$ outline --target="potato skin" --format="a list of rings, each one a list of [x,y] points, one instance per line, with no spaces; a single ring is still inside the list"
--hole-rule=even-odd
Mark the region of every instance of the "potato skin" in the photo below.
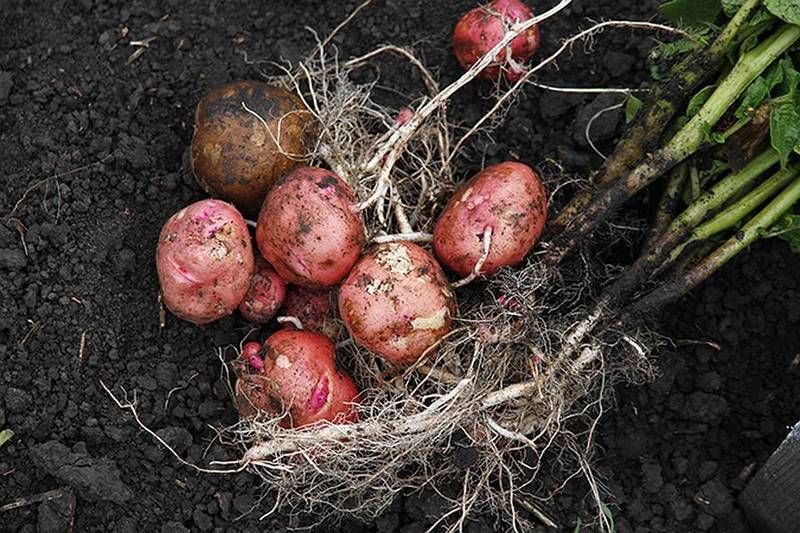
[[[305,330],[321,333],[332,339],[336,339],[341,326],[334,318],[334,311],[335,291],[330,289],[312,289],[294,285],[290,285],[287,289],[287,293],[281,313],[284,316],[291,316],[299,319]],[[285,327],[294,327],[287,323]]]
[[[239,305],[239,311],[245,319],[256,324],[266,324],[273,317],[284,302],[286,291],[285,283],[266,260],[259,256],[255,260],[255,271],[250,283],[249,291]]]
[[[283,154],[291,154],[301,157],[307,152],[316,138],[317,126],[312,115],[297,96],[283,89],[261,82],[241,80],[233,82],[213,89],[202,98],[196,109],[194,134],[191,146],[191,165],[197,181],[210,195],[220,197],[233,203],[248,217],[255,217],[265,196],[278,178],[301,163]],[[269,127],[269,132],[262,122],[242,106],[242,102],[263,119]],[[280,137],[281,149],[275,143]]]
[[[493,232],[488,256],[480,272],[488,275],[502,267],[517,264],[526,256],[538,240],[544,227],[547,215],[547,196],[543,185],[535,171],[526,165],[516,162],[504,162],[486,168],[462,185],[451,198],[434,228],[433,244],[435,255],[442,265],[462,276],[469,275],[483,252],[483,234],[486,227],[491,225]]]
[[[254,268],[254,259],[250,236],[242,215],[231,205],[223,201],[209,199],[194,203],[171,216],[161,230],[156,256],[156,264],[164,303],[169,310],[180,318],[200,325],[209,323],[233,312],[247,293]]]
[[[340,178],[329,170],[312,167],[300,167],[280,179],[264,201],[256,228],[256,242],[263,256],[271,263],[282,278],[290,283],[306,287],[329,287],[335,285],[347,274],[358,259],[366,241],[364,225],[359,214],[353,212],[351,208],[358,201],[348,185]]]
[[[252,417],[260,410],[277,416],[286,410],[288,415],[284,425],[291,427],[299,427],[323,420],[343,423],[355,421],[358,416],[352,405],[356,403],[359,391],[350,377],[345,373],[336,369],[334,345],[327,337],[313,332],[285,329],[277,332],[267,339],[263,347],[265,354],[263,370],[257,373],[240,375],[237,385],[237,403],[242,417]]]
[[[341,316],[348,330],[356,342],[398,366],[410,365],[418,360],[424,352],[451,329],[452,318],[457,310],[454,295],[439,265],[431,254],[416,244],[405,242],[395,242],[375,246],[369,249],[354,267],[340,288],[338,304]]]
[[[523,21],[533,18],[533,13],[525,4],[518,0],[494,0],[487,5],[475,8],[468,12],[458,21],[453,34],[453,46],[456,57],[462,67],[467,70],[500,41],[505,35],[505,21]],[[522,64],[535,54],[539,47],[540,35],[538,24],[534,26],[511,41],[512,58]],[[499,65],[506,64],[505,51],[496,58],[496,63],[488,66],[478,74],[477,79],[497,80],[502,72]],[[512,65],[507,65],[506,76],[510,81],[516,81],[523,73],[514,71]]]

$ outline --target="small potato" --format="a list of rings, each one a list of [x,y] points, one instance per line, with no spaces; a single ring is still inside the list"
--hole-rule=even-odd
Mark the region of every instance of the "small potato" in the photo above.
[[[243,217],[231,204],[218,200],[202,200],[187,207],[170,217],[161,230],[156,256],[156,264],[164,303],[168,309],[180,318],[199,325],[209,323],[233,312],[247,293],[254,268],[254,259],[249,232]]]
[[[339,310],[345,325],[356,342],[398,366],[410,365],[418,360],[424,352],[450,331],[452,319],[456,312],[455,298],[441,268],[432,255],[416,244],[405,242],[395,242],[375,246],[368,250],[351,271],[339,291]]]
[[[251,280],[250,287],[245,297],[239,305],[239,310],[244,318],[256,324],[266,324],[277,312],[284,300],[286,293],[285,283],[266,260],[258,255],[255,265],[255,272]]]
[[[529,166],[516,162],[504,162],[486,168],[477,174],[458,189],[445,208],[434,229],[433,247],[437,259],[447,268],[465,277],[473,270],[483,252],[483,234],[488,226],[492,229],[491,243],[488,256],[481,269],[481,274],[490,274],[502,267],[515,265],[525,257],[536,243],[544,227],[547,214],[547,199],[544,187],[536,173]]]
[[[320,168],[300,167],[279,180],[265,200],[260,213],[256,229],[256,242],[263,256],[271,263],[282,278],[290,283],[306,287],[330,287],[339,282],[350,270],[357,260],[365,244],[365,230],[360,215],[353,212],[352,208],[358,201],[347,183],[330,171]]]
[[[347,374],[336,369],[334,346],[327,337],[313,332],[285,329],[277,332],[268,338],[261,350],[264,355],[263,364],[253,364],[258,356],[249,348],[246,361],[240,361],[237,370],[240,374],[236,386],[238,408],[242,417],[247,419],[262,411],[276,416],[286,412],[288,416],[283,424],[290,427],[300,427],[323,420],[340,423],[352,422],[358,419],[357,412],[354,408],[359,392],[352,380]]]
[[[232,202],[248,217],[256,217],[264,198],[278,178],[298,165],[314,142],[317,134],[317,126],[312,115],[297,96],[283,89],[265,83],[252,81],[236,81],[211,90],[199,103],[195,117],[195,128],[191,146],[191,162],[194,173],[200,185],[210,194]]]
[[[340,327],[334,317],[334,307],[335,291],[328,289],[312,289],[294,285],[290,285],[287,290],[284,306],[281,311],[281,315],[295,317],[300,321],[305,330],[321,333],[332,339],[336,338]],[[292,327],[287,322],[286,327]]]
[[[472,9],[458,21],[453,34],[453,47],[457,60],[465,70],[470,68],[502,40],[509,26],[514,23],[527,21],[535,15],[521,0],[493,0],[487,4]],[[511,61],[509,61],[508,52],[504,50],[497,55],[495,62],[489,65],[478,74],[477,79],[497,80],[501,75],[501,65],[506,65],[505,76],[510,81],[517,81],[524,73],[523,64],[537,52],[540,42],[540,32],[538,25],[534,25],[525,32],[512,40],[510,46]]]

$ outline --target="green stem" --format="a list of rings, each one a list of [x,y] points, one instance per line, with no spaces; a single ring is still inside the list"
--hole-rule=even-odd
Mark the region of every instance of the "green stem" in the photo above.
[[[670,69],[669,78],[654,86],[645,107],[600,170],[594,182],[601,186],[608,186],[625,175],[659,139],[681,105],[707,80],[716,72],[728,53],[733,49],[737,37],[755,9],[760,5],[760,0],[745,0],[737,12],[711,44],[704,49],[690,55]],[[577,193],[572,199],[555,217],[548,221],[548,230],[551,235],[558,235],[572,224],[574,216],[591,203],[592,193],[586,190]]]
[[[760,155],[739,171],[728,176],[703,195],[679,215],[669,226],[652,247],[646,249],[635,263],[628,268],[611,286],[606,289],[600,299],[603,305],[609,306],[623,301],[631,293],[642,288],[646,282],[666,268],[674,258],[670,257],[670,252],[677,246],[683,243],[697,225],[711,212],[722,206],[728,198],[749,183],[755,180],[770,167],[778,163],[778,155],[774,150],[770,149]]]
[[[680,161],[698,149],[706,137],[708,128],[713,127],[732,104],[753,81],[800,38],[800,26],[785,24],[769,38],[742,56],[728,75],[716,89],[698,112],[665,147],[676,154]]]
[[[749,185],[770,168],[779,163],[779,153],[770,147],[751,161],[740,170],[729,175],[717,183],[708,191],[700,196],[677,217],[668,228],[668,232],[678,232],[682,230],[695,228],[709,214],[719,209],[734,195]]]
[[[669,226],[674,217],[678,207],[682,190],[688,176],[688,161],[684,161],[676,166],[672,171],[667,184],[657,207],[653,222],[650,227],[646,241],[642,249],[646,251],[650,249],[657,244],[659,240]]]
[[[663,284],[640,299],[626,310],[625,322],[637,322],[644,316],[674,301],[701,283],[756,240],[773,225],[800,199],[800,178],[796,178],[782,192],[748,222],[733,236],[690,270]]]
[[[734,15],[723,29],[709,48],[709,53],[713,55],[724,55],[729,50],[737,35],[748,20],[752,12],[761,4],[761,0],[745,0]]]
[[[800,163],[779,171],[746,195],[727,208],[712,219],[697,227],[687,242],[675,249],[672,253],[677,257],[685,246],[691,242],[707,239],[716,234],[733,227],[740,222],[749,214],[797,176],[800,171]]]
[[[708,129],[713,127],[725,112],[751,82],[759,75],[778,57],[800,38],[800,26],[785,24],[775,33],[755,48],[742,55],[738,62],[694,117],[662,148],[646,159],[632,171],[597,194],[589,205],[575,214],[571,226],[562,232],[551,245],[545,260],[550,265],[557,265],[583,239],[592,234],[596,228],[632,196],[667,172],[694,152],[702,145]]]

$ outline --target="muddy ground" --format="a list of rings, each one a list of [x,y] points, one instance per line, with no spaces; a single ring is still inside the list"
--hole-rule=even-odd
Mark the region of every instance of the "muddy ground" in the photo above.
[[[262,488],[249,475],[214,477],[183,467],[114,405],[99,383],[136,390],[141,418],[189,460],[234,457],[236,451],[212,444],[212,426],[236,420],[222,384],[214,347],[238,342],[249,326],[234,316],[202,329],[169,318],[166,330],[159,331],[153,254],[160,226],[172,212],[202,196],[185,163],[194,106],[207,89],[235,78],[258,78],[267,61],[299,59],[314,43],[306,25],[326,35],[358,2],[316,1],[0,0],[0,429],[11,428],[16,435],[0,449],[0,504],[64,487],[63,497],[1,513],[3,531],[59,531],[73,518],[75,531],[280,531],[287,523],[279,513],[260,523],[257,517],[273,503],[268,497],[251,513]],[[791,362],[800,347],[800,263],[781,242],[766,242],[743,254],[706,285],[664,313],[662,331],[677,343],[657,357],[661,375],[651,384],[617,390],[616,409],[604,418],[597,459],[618,531],[748,531],[734,500],[751,470],[762,463],[797,418],[800,381]],[[600,163],[582,137],[587,119],[618,97],[548,93],[530,88],[491,141],[475,142],[458,162],[464,174],[486,163],[512,157],[534,164],[557,158],[569,172],[588,173]],[[445,82],[460,72],[449,50],[449,34],[458,16],[476,3],[471,0],[378,0],[336,40],[342,55],[355,55],[383,42],[414,46]],[[635,87],[648,80],[647,55],[653,36],[615,30],[597,38],[589,54],[578,48],[541,79],[569,85]],[[575,0],[574,5],[542,28],[544,51],[592,19],[653,19],[655,1]],[[435,498],[410,493],[372,524],[344,524],[339,531],[423,532],[440,511]],[[569,532],[588,509],[585,484],[572,483],[545,509]],[[489,88],[473,83],[449,109],[454,121],[474,120],[488,107]],[[419,82],[400,66],[389,62],[381,70],[382,84],[407,94],[420,94]],[[625,126],[617,113],[596,122],[592,135],[606,151]],[[470,525],[468,531],[501,531],[504,527],[484,519]],[[144,49],[130,43],[151,39]]]

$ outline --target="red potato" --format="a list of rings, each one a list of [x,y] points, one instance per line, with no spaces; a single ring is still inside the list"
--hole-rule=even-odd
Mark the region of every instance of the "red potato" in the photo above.
[[[478,7],[468,12],[458,22],[453,33],[453,45],[456,58],[464,69],[468,69],[502,40],[510,23],[523,22],[534,17],[533,13],[525,4],[518,0],[493,0],[486,5]],[[539,48],[540,36],[538,25],[535,25],[511,41],[511,62],[508,61],[507,52],[503,51],[497,55],[496,60],[477,75],[478,79],[496,80],[500,77],[502,65],[507,65],[506,76],[509,81],[516,81],[524,72],[521,65],[533,56]]]
[[[359,257],[366,240],[364,226],[360,216],[351,209],[358,201],[347,183],[330,171],[322,168],[300,167],[282,178],[267,196],[260,212],[256,229],[256,242],[263,256],[273,265],[280,276],[287,282],[306,287],[329,287],[335,285],[348,273]]]
[[[260,257],[256,257],[255,272],[251,280],[249,289],[245,297],[239,305],[239,310],[243,317],[251,322],[258,324],[266,324],[277,312],[283,303],[286,293],[285,283],[268,262]]]
[[[452,319],[456,312],[455,298],[441,268],[432,255],[418,245],[407,242],[396,242],[376,246],[368,250],[355,266],[339,290],[339,310],[345,325],[356,342],[396,365],[405,366],[416,362],[424,352],[450,331]]]
[[[251,417],[261,411],[276,415],[288,413],[285,425],[291,427],[300,427],[323,420],[340,423],[345,423],[357,420],[357,412],[354,408],[359,392],[349,375],[336,369],[334,345],[323,335],[307,331],[285,329],[277,332],[267,339],[261,350],[264,356],[262,369],[254,361],[258,356],[248,342],[243,353],[247,358],[239,367],[248,366],[256,370],[252,373],[242,372],[236,385],[237,403],[242,417]]]
[[[492,229],[491,243],[488,255],[480,270],[481,274],[490,274],[502,267],[517,264],[528,254],[540,236],[545,224],[547,213],[547,198],[543,184],[534,170],[524,164],[516,162],[504,162],[486,168],[477,174],[459,188],[448,203],[434,228],[433,247],[436,256],[443,266],[463,276],[470,274],[483,253],[483,233],[488,226]]]
[[[187,207],[170,217],[161,230],[156,256],[156,264],[164,303],[169,310],[180,318],[200,325],[209,323],[233,312],[247,293],[254,268],[254,258],[249,232],[243,217],[231,204],[218,200],[202,200]]]
[[[289,286],[284,305],[281,311],[281,315],[295,317],[301,322],[303,329],[324,334],[330,338],[335,339],[340,327],[334,318],[333,311],[335,292],[329,289],[313,289],[297,286]],[[286,327],[292,327],[287,322]]]

